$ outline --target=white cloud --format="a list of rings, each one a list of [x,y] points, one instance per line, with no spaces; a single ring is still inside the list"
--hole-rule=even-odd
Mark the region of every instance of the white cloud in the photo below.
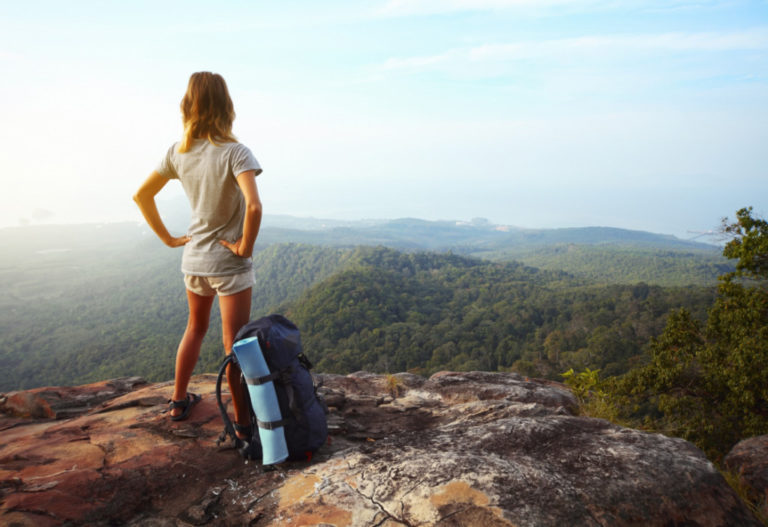
[[[483,45],[452,49],[440,54],[399,58],[393,56],[377,67],[382,71],[439,69],[443,66],[455,67],[463,63],[467,65],[488,62],[500,62],[568,56],[570,58],[577,54],[593,56],[598,53],[603,57],[616,57],[625,58],[627,53],[648,52],[706,52],[764,50],[768,49],[768,28],[763,27],[737,32],[712,32],[690,33],[675,32],[656,34],[612,35],[581,36],[582,37]]]
[[[5,50],[0,49],[0,61],[8,62],[13,61],[18,61],[22,59],[22,55],[16,52]]]
[[[378,10],[379,14],[387,16],[401,16],[446,13],[462,11],[493,10],[520,8],[542,8],[584,4],[591,5],[601,3],[600,0],[587,1],[583,0],[390,0]]]
[[[376,15],[391,17],[420,15],[443,14],[466,11],[493,11],[508,10],[525,11],[537,14],[549,13],[555,15],[577,12],[613,10],[662,10],[709,7],[716,7],[723,4],[722,0],[389,0],[376,11]]]

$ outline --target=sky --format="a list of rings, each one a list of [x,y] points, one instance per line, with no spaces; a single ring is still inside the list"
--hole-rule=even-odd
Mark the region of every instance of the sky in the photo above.
[[[747,205],[765,218],[768,214],[768,0],[519,0],[219,1],[70,1],[0,0],[0,227],[52,223],[142,221],[131,196],[181,134],[179,103],[192,71],[218,71],[227,81],[237,114],[233,132],[252,150],[264,169],[257,181],[266,214],[336,219],[389,219],[469,220],[480,216],[498,224],[532,228],[608,226],[693,237],[713,229]],[[170,182],[158,197],[161,206],[184,195],[178,182]]]

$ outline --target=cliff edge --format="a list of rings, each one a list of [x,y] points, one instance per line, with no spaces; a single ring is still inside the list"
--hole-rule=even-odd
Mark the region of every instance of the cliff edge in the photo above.
[[[172,383],[148,384],[137,378],[119,379],[80,387],[46,388],[0,395],[0,524],[22,526],[92,525],[167,526],[207,525],[466,526],[673,526],[761,525],[702,453],[687,441],[615,426],[607,421],[577,416],[574,396],[559,383],[525,378],[513,373],[439,373],[427,379],[408,374],[385,376],[361,372],[345,376],[318,375],[329,407],[330,440],[309,463],[286,463],[268,471],[258,463],[245,464],[235,451],[215,444],[222,427],[215,399],[215,376],[195,376],[189,389],[204,396],[187,422],[172,422],[165,413]]]

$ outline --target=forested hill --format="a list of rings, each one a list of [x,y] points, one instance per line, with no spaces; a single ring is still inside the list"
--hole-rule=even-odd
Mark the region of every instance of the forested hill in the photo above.
[[[607,227],[594,227],[547,229],[533,229],[494,224],[483,218],[476,218],[469,222],[444,220],[432,221],[410,218],[390,220],[342,221],[319,219],[304,219],[285,216],[274,216],[269,219],[274,227],[293,233],[310,233],[325,244],[376,244],[401,248],[444,249],[473,248],[477,250],[487,250],[514,247],[528,247],[563,244],[616,245],[673,250],[712,250],[711,245],[678,238],[674,236],[641,231]]]
[[[0,391],[46,385],[78,384],[125,375],[140,375],[154,381],[173,378],[173,356],[186,323],[187,309],[182,276],[179,270],[180,253],[157,245],[153,239],[109,252],[99,245],[88,249],[81,243],[76,251],[48,250],[24,258],[12,265],[6,257],[0,269],[0,283],[5,293],[0,299]],[[351,250],[311,246],[282,245],[263,248],[254,257],[257,281],[253,294],[253,314],[258,315],[274,310],[277,304],[296,298],[309,286],[332,274],[350,258]],[[201,371],[213,371],[222,354],[218,306],[214,304],[211,326],[201,353]]]
[[[446,251],[496,261],[516,261],[544,269],[559,270],[602,283],[629,284],[640,282],[663,285],[715,284],[718,276],[734,269],[723,256],[719,247],[654,233],[606,227],[593,227],[562,229],[523,229],[493,224],[480,219],[469,222],[431,221],[404,219],[375,223],[355,222],[341,223],[317,221],[314,229],[308,230],[312,223],[295,219],[277,218],[276,224],[289,227],[279,227],[281,239],[335,246],[364,245],[381,245],[403,250],[429,250]]]
[[[605,365],[607,371],[620,371],[640,351],[649,337],[660,332],[666,314],[672,307],[686,306],[701,317],[712,299],[712,288],[665,288],[643,284],[628,286],[595,285],[562,272],[542,271],[516,263],[495,263],[457,255],[428,252],[405,253],[383,248],[335,248],[286,244],[266,247],[256,253],[257,284],[254,289],[254,317],[273,311],[286,312],[300,324],[308,352],[323,371],[348,371],[365,368],[381,371],[453,369],[510,369],[555,377],[568,366]],[[124,375],[140,375],[154,381],[171,379],[175,349],[185,325],[186,306],[178,264],[179,252],[159,248],[150,240],[127,250],[88,253],[84,251],[46,252],[0,274],[7,294],[0,301],[0,390],[56,384],[76,384]],[[222,357],[217,309],[203,348],[198,371],[213,371]]]
[[[402,250],[437,250],[497,261],[518,261],[542,269],[560,270],[601,283],[635,283],[639,281],[660,285],[715,285],[716,277],[733,268],[722,256],[720,247],[678,239],[672,236],[604,227],[534,230],[495,225],[483,220],[468,222],[430,221],[411,219],[347,222],[266,216],[257,244],[257,251],[280,243],[301,243],[324,247],[385,246]],[[0,278],[12,285],[24,278],[13,275],[20,269],[42,269],[55,274],[71,271],[67,279],[77,281],[83,269],[100,274],[107,271],[107,266],[141,264],[143,260],[174,260],[176,254],[161,245],[146,225],[124,223],[48,226],[33,226],[0,229],[0,242],[5,249],[0,256]],[[172,209],[173,229],[180,232],[185,228],[179,212]],[[100,261],[105,265],[90,266]]]
[[[714,284],[718,276],[733,270],[733,266],[720,254],[707,249],[677,250],[668,250],[617,245],[597,244],[578,245],[573,243],[537,247],[510,249],[504,251],[476,252],[474,256],[500,261],[519,261],[532,266],[544,269],[566,271],[574,275],[600,283],[627,284],[642,282],[660,285],[684,285],[697,284],[701,285]]]
[[[563,271],[601,283],[631,284],[640,281],[657,285],[715,285],[718,276],[734,268],[722,255],[720,247],[653,233],[603,227],[556,229],[525,229],[496,225],[480,219],[467,222],[404,219],[384,221],[340,221],[273,216],[265,216],[256,250],[280,243],[297,243],[328,247],[384,246],[406,251],[423,250],[445,251],[496,261],[518,261],[537,268]],[[11,272],[28,262],[36,266],[42,261],[54,266],[59,262],[69,266],[72,260],[57,258],[68,252],[81,254],[75,261],[91,257],[108,260],[125,251],[145,259],[147,249],[164,249],[146,225],[125,223],[96,225],[36,226],[0,229],[0,240],[5,250],[0,257],[0,273]],[[186,222],[177,203],[168,212],[172,232],[183,232]]]
[[[714,296],[709,288],[664,288],[641,283],[634,285],[596,285],[577,280],[562,272],[543,271],[516,263],[496,263],[437,253],[404,253],[382,248],[356,250],[354,265],[311,287],[286,310],[303,330],[305,346],[323,372],[348,372],[363,369],[381,372],[409,371],[426,374],[441,370],[512,370],[536,376],[556,378],[569,368],[600,368],[610,375],[623,372],[639,359],[649,338],[662,332],[669,309],[686,306],[702,319]]]
[[[271,219],[273,228],[267,232],[267,242],[287,241],[335,246],[379,245],[404,250],[428,250],[445,251],[497,261],[519,261],[538,268],[563,271],[603,283],[635,283],[639,281],[661,285],[715,284],[718,276],[733,269],[730,263],[722,256],[720,247],[660,234],[607,227],[548,229],[525,229],[494,224],[482,219],[466,222],[408,219],[348,222],[303,219],[277,216]]]
[[[554,377],[572,365],[603,365],[611,372],[621,369],[662,326],[668,309],[684,305],[701,318],[712,297],[712,288],[666,288],[647,284],[609,285],[596,274],[592,280],[564,272],[539,270],[514,262],[480,260],[455,253],[412,251],[405,253],[379,247],[270,243],[284,236],[279,229],[266,225],[254,256],[257,280],[253,295],[254,317],[278,310],[290,313],[301,325],[309,352],[327,372],[367,368],[379,371],[413,370],[426,372],[441,368],[512,369]],[[179,266],[180,250],[168,250],[143,228],[133,224],[116,224],[0,229],[0,284],[5,294],[0,299],[0,390],[59,384],[77,384],[124,375],[141,375],[155,382],[173,377],[173,356],[186,322],[186,305]],[[221,357],[218,311],[215,307],[210,331],[203,347],[198,371],[214,371]],[[611,269],[611,247],[605,244],[600,266]],[[673,266],[663,270],[669,277],[681,271]],[[670,255],[670,261],[686,262],[680,255]],[[427,221],[422,238],[431,232]],[[617,261],[633,259],[625,253]]]

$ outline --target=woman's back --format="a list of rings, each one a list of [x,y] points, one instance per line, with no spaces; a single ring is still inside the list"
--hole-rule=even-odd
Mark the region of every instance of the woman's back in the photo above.
[[[262,170],[249,148],[239,143],[229,142],[214,145],[207,139],[194,139],[187,152],[178,153],[178,142],[170,148],[158,167],[157,171],[166,177],[179,179],[189,200],[192,211],[191,222],[187,233],[191,240],[185,245],[182,261],[182,272],[199,276],[212,276],[234,274],[248,270],[251,266],[250,259],[238,257],[218,242],[223,239],[233,242],[242,236],[243,219],[245,212],[245,201],[236,179],[236,175],[252,169],[257,175]]]

